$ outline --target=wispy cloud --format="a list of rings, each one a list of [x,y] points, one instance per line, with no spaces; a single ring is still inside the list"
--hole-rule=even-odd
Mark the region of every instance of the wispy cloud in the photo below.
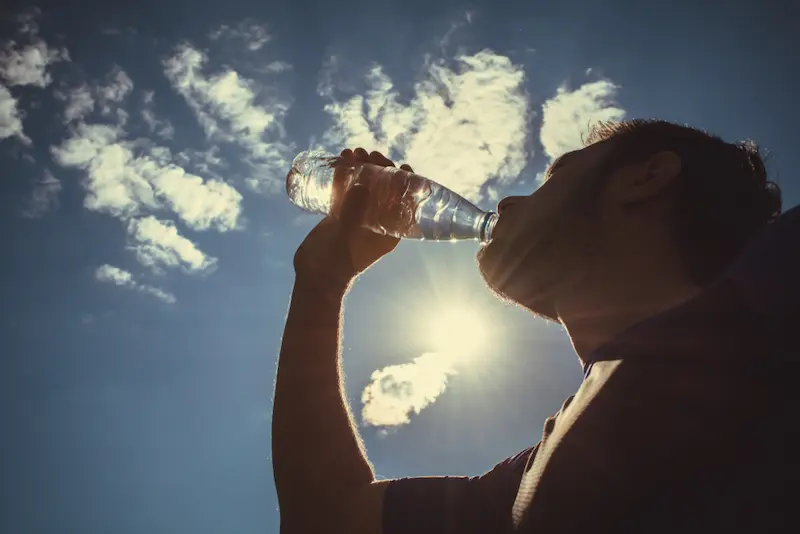
[[[132,274],[128,271],[106,264],[105,264],[95,270],[95,277],[98,281],[112,283],[116,285],[125,287],[126,286],[131,287],[135,285]]]
[[[204,71],[209,58],[204,53],[185,43],[176,48],[175,53],[164,62],[165,73],[175,90],[184,97],[209,138],[221,142],[237,144],[247,151],[252,174],[247,184],[268,193],[280,190],[288,161],[290,147],[282,141],[285,136],[283,121],[290,104],[288,98],[273,91],[265,91],[263,87],[228,67],[208,76]]]
[[[455,356],[439,353],[426,353],[405,364],[388,366],[372,373],[370,382],[362,392],[362,418],[365,424],[386,427],[399,426],[410,422],[410,416],[418,414],[432,403],[445,391],[449,377],[457,373]]]
[[[133,156],[131,149],[118,139],[125,133],[120,127],[101,124],[90,124],[80,123],[71,132],[70,136],[59,146],[53,147],[51,151],[55,160],[61,165],[82,168],[87,172],[83,184],[87,192],[84,202],[86,208],[95,211],[105,212],[117,217],[126,218],[141,212],[145,209],[155,209],[159,207],[152,185],[142,176],[131,167]]]
[[[214,179],[207,180],[187,172],[180,166],[163,161],[134,142],[118,141],[121,129],[109,126],[80,124],[74,131],[72,136],[53,150],[54,157],[62,165],[84,168],[87,173],[84,185],[87,190],[85,205],[88,209],[105,212],[124,219],[145,212],[169,208],[189,226],[197,230],[213,229],[227,231],[237,227],[241,211],[241,194],[227,183]],[[155,155],[167,158],[171,157],[168,149],[162,147]]]
[[[209,38],[216,41],[223,38],[231,39],[242,40],[248,50],[253,51],[260,50],[271,38],[264,26],[251,19],[246,19],[232,27],[228,25],[223,25],[217,29],[209,33]]]
[[[39,218],[52,209],[58,207],[58,197],[62,188],[61,182],[53,176],[49,170],[45,169],[42,177],[36,184],[27,206],[23,212],[23,216],[30,218]]]
[[[17,40],[0,41],[0,140],[11,137],[15,137],[24,144],[31,144],[31,139],[24,134],[22,120],[25,114],[18,108],[18,101],[11,92],[11,88],[17,86],[32,86],[42,88],[47,87],[52,81],[49,68],[55,62],[70,59],[67,50],[52,48],[38,36],[38,25],[35,20],[39,10],[34,10],[16,19],[19,24]]]
[[[154,91],[147,91],[143,93],[143,108],[141,114],[143,119],[151,133],[163,139],[172,139],[174,135],[174,127],[168,119],[164,119],[157,116],[154,107]]]
[[[90,87],[85,83],[73,89],[68,93],[57,93],[57,97],[67,101],[63,114],[64,118],[64,122],[68,124],[82,119],[94,109],[95,103]]]
[[[38,26],[32,16],[26,16],[20,19],[21,26],[19,30],[20,39],[29,43],[21,46],[17,41],[11,40],[0,45],[0,76],[7,86],[35,86],[43,88],[49,85],[52,80],[48,70],[50,65],[56,62],[69,59],[69,55],[66,49],[51,48],[45,41],[38,36]]]
[[[129,222],[128,229],[129,236],[133,242],[130,248],[134,251],[139,262],[144,265],[158,272],[164,267],[173,268],[182,267],[186,272],[199,273],[207,272],[215,267],[217,260],[207,255],[197,248],[194,243],[180,234],[173,222],[158,219],[153,216],[148,216],[143,218],[133,219]]]
[[[602,80],[587,83],[572,91],[565,86],[558,87],[557,94],[544,103],[542,109],[542,122],[540,138],[545,153],[551,160],[569,151],[584,147],[583,139],[590,124],[599,121],[619,120],[625,117],[625,111],[615,103],[618,86],[609,81]]]
[[[122,102],[131,92],[134,86],[133,81],[125,71],[116,65],[108,75],[106,84],[97,85],[96,92],[101,104],[101,112],[105,115],[109,115],[116,109],[116,105]]]
[[[147,158],[138,158],[132,167],[139,170],[153,186],[157,197],[162,200],[188,225],[196,230],[206,230],[211,228],[221,231],[226,231],[237,227],[241,211],[241,194],[227,183],[217,180],[204,180],[198,176],[186,173],[182,168],[174,165],[162,166]]]
[[[161,289],[153,286],[138,283],[130,272],[108,264],[104,264],[96,269],[95,274],[95,279],[103,283],[108,283],[128,289],[134,290],[151,295],[167,303],[171,304],[176,302],[176,297],[172,294]]]
[[[189,228],[200,231],[215,230],[223,232],[239,228],[242,196],[233,186],[218,178],[206,178],[190,173],[176,163],[171,151],[146,139],[127,139],[123,120],[117,116],[116,124],[76,122],[69,127],[69,134],[60,145],[51,148],[52,157],[62,166],[81,169],[84,173],[83,186],[87,193],[83,203],[87,209],[106,213],[123,221],[129,231],[130,248],[142,264],[155,270],[171,267],[182,268],[188,272],[205,272],[214,266],[216,259],[207,256],[188,238],[180,234],[174,222],[165,219],[164,215],[177,217]],[[112,117],[122,108],[115,106],[125,99],[134,85],[121,69],[115,68],[109,76],[110,83],[93,87],[92,91],[108,106]]]
[[[22,120],[23,114],[18,108],[16,100],[10,92],[5,86],[0,85],[0,140],[11,137],[15,137],[26,145],[31,143],[30,138],[25,135],[23,129]]]
[[[368,90],[340,100],[336,58],[331,59],[320,83],[320,94],[330,99],[325,108],[335,121],[324,137],[326,144],[338,147],[347,146],[381,150],[411,164],[418,173],[429,176],[476,202],[486,195],[482,187],[493,178],[497,187],[508,185],[516,179],[526,164],[526,143],[529,133],[529,99],[525,90],[523,69],[507,57],[487,50],[475,54],[458,56],[452,63],[443,61],[429,62],[408,104],[404,103],[392,81],[380,65],[374,66],[366,76]]]

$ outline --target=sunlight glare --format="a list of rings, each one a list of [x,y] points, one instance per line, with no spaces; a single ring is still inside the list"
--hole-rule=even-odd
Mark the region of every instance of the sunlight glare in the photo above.
[[[478,310],[470,307],[454,307],[446,310],[440,310],[432,316],[428,322],[429,327],[428,338],[433,344],[436,351],[442,354],[446,354],[461,362],[477,359],[486,348],[487,328],[484,318]]]

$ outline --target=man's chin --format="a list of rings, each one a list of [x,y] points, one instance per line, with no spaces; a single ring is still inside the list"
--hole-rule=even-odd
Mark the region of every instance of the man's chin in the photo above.
[[[482,248],[477,255],[477,261],[481,275],[490,290],[497,297],[504,302],[519,305],[548,320],[559,321],[552,295],[543,285],[538,287],[533,281],[537,278],[533,269],[528,269],[525,262],[518,262],[517,266],[512,269],[507,268],[512,262],[500,260],[494,249],[490,249],[491,244]]]

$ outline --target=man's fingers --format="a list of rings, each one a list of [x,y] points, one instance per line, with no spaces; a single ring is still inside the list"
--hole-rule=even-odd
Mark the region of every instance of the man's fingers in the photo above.
[[[364,161],[369,161],[369,155],[366,150],[360,147],[357,147],[353,152],[354,156],[358,159]]]
[[[395,166],[394,162],[378,151],[373,151],[369,153],[362,147],[359,147],[351,151],[348,149],[342,151],[341,156],[344,158],[352,157],[358,160],[382,166]],[[413,169],[408,164],[404,164],[400,166],[400,168],[407,171],[413,172]]]
[[[387,158],[381,153],[377,151],[374,151],[369,154],[369,161],[372,163],[383,166],[390,166],[395,167],[394,162]]]

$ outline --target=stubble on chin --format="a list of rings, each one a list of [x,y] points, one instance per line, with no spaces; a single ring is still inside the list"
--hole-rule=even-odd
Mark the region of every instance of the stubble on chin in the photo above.
[[[548,265],[545,259],[550,255],[546,249],[550,248],[550,243],[542,243],[538,250],[513,250],[505,243],[498,242],[486,245],[479,250],[476,259],[480,273],[490,291],[503,302],[524,307],[536,315],[548,320],[557,321],[557,315],[551,289],[558,283],[559,270],[556,266]]]

